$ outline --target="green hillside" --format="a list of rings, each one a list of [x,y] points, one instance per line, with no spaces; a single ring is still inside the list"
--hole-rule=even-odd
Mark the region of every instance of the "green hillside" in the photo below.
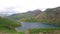
[[[21,26],[21,24],[12,20],[6,18],[0,17],[0,30],[4,28],[10,29],[14,29],[15,31],[15,27],[20,26]]]
[[[24,18],[28,18],[29,19],[36,16],[37,15],[41,13],[41,10],[37,10],[39,9],[31,11],[30,11],[23,13],[14,14],[10,16],[7,17],[10,18],[14,20],[19,20]]]

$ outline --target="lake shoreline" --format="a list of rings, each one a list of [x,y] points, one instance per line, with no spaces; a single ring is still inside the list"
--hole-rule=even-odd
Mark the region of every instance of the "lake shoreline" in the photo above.
[[[60,27],[50,24],[43,23],[37,22],[39,23],[35,22],[20,22],[22,25],[19,27],[20,26],[16,27],[16,30],[24,30],[36,28],[60,28]]]

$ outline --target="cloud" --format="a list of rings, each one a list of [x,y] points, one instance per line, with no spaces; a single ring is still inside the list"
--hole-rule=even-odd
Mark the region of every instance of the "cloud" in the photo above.
[[[9,7],[14,7],[14,10],[19,13],[20,12],[25,12],[29,10],[39,9],[43,10],[47,8],[51,8],[55,7],[60,6],[60,0],[0,0],[0,10],[3,10]]]

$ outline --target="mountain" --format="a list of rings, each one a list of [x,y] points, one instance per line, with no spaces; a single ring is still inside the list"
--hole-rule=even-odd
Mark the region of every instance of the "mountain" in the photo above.
[[[42,12],[40,11],[42,10],[36,10],[32,11],[29,11],[24,13],[14,14],[10,16],[7,17],[11,18],[15,20],[18,20],[24,18],[30,18],[34,17]]]
[[[44,11],[39,10],[37,9],[38,10],[29,11],[24,13],[14,14],[10,16],[7,16],[10,18],[14,20],[20,21],[24,21],[28,22],[26,21],[31,22],[42,22],[55,25],[60,26],[60,7],[55,7],[57,8],[48,8]]]
[[[38,19],[42,22],[46,22],[47,23],[56,25],[60,26],[60,7],[55,7],[57,8],[49,8],[45,10],[45,11],[35,17]]]

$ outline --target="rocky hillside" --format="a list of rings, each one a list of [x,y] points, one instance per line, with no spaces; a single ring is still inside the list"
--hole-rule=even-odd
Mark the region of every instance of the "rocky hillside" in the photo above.
[[[45,11],[38,15],[37,16],[38,19],[40,19],[40,21],[45,22],[52,24],[59,25],[60,23],[60,7],[55,7],[57,8],[49,8],[45,10]]]

